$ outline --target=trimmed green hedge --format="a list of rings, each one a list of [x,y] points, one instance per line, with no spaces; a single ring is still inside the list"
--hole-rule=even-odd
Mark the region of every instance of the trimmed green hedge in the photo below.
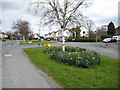
[[[77,38],[73,40],[70,38],[65,40],[68,42],[96,42],[96,38],[89,38],[91,39],[85,38]],[[101,38],[97,38],[97,42],[101,42],[103,40]]]
[[[112,35],[101,35],[102,40],[106,38],[112,38]]]

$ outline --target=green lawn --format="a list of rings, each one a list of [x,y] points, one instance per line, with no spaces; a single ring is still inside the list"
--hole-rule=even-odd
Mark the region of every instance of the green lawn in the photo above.
[[[40,48],[35,48],[23,49],[26,54],[27,54],[33,64],[40,69],[46,73],[50,76],[61,86],[65,88],[118,88],[118,60],[116,59],[111,58],[106,56],[102,56],[102,63],[99,65],[94,66],[89,68],[90,69],[84,68],[80,68],[75,66],[71,66],[66,64],[57,62],[56,60],[50,59],[48,54],[46,54],[43,52],[43,48],[39,47]]]
[[[25,41],[25,44],[22,40],[20,43],[20,45],[29,45],[36,44],[41,43],[39,44],[51,43],[58,43],[54,41],[43,41],[33,40],[29,40],[33,42],[32,43],[28,43],[28,41]]]

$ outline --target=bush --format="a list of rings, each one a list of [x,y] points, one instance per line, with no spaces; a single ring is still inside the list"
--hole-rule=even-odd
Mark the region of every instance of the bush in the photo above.
[[[70,39],[66,39],[67,42],[96,42],[96,38],[89,38],[91,39],[85,38],[77,38],[74,40],[73,41],[70,37]],[[99,42],[103,40],[101,38],[97,38],[97,42]]]
[[[111,38],[113,36],[111,35],[101,35],[102,40],[106,38]]]
[[[94,51],[90,51],[83,48],[73,47],[67,46],[66,48],[65,46],[66,52],[62,52],[62,47],[55,47],[45,48],[44,51],[46,53],[50,53],[50,57],[53,59],[57,60],[59,62],[63,62],[71,65],[75,65],[79,67],[87,68],[94,65],[99,64],[100,64],[101,60],[101,57],[99,53],[98,55],[98,53]]]

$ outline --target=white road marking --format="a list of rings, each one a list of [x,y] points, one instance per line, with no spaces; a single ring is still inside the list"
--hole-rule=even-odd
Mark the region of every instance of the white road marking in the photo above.
[[[3,55],[6,56],[11,56],[13,55],[7,54]]]

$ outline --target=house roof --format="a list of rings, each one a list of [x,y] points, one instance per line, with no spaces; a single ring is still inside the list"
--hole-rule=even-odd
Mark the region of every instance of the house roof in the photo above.
[[[65,29],[64,31],[68,30],[68,31],[72,32],[74,30],[70,29]]]
[[[119,25],[116,29],[120,30],[120,26]]]
[[[46,37],[48,34],[45,34]]]
[[[0,33],[6,35],[4,34],[8,35],[6,33],[2,32],[0,32]]]
[[[53,31],[53,33],[57,33],[59,31]]]
[[[115,33],[116,35],[120,35],[120,26],[118,26],[115,31]]]

